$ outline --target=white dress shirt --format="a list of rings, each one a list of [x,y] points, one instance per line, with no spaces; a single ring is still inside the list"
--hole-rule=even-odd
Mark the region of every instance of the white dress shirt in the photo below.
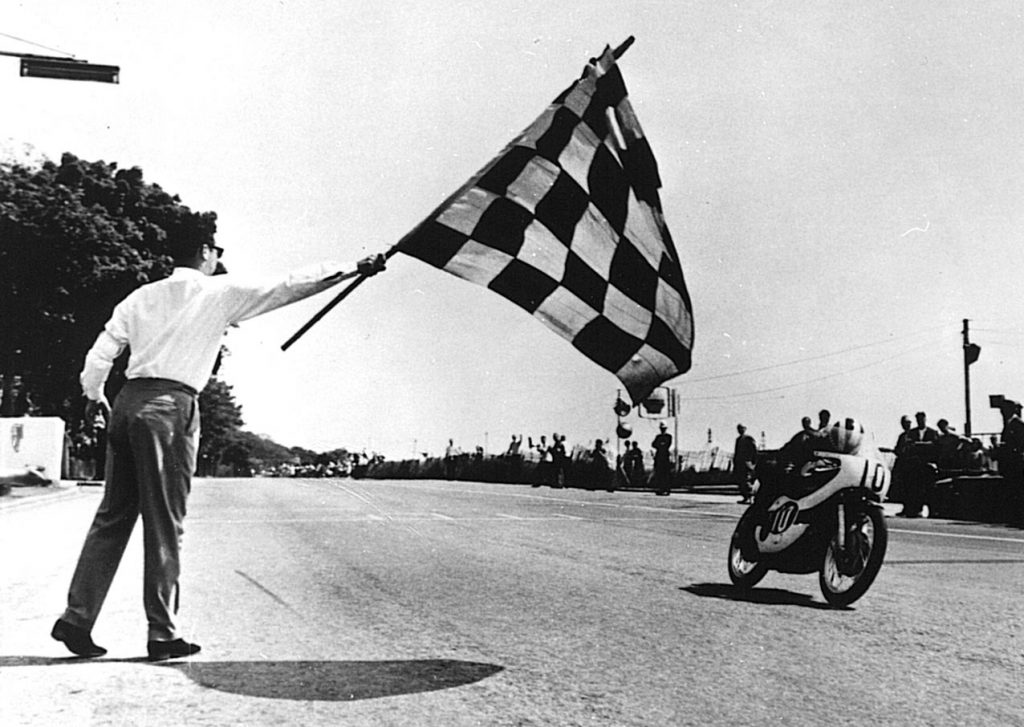
[[[170,277],[141,286],[119,303],[86,357],[80,380],[85,396],[95,401],[105,401],[104,386],[115,358],[129,345],[131,349],[126,378],[160,378],[174,380],[201,391],[210,377],[226,330],[230,325],[313,295],[355,274],[355,264],[344,268],[329,262],[293,271],[285,277],[269,281],[245,281],[231,274],[208,276],[194,268],[176,267]]]

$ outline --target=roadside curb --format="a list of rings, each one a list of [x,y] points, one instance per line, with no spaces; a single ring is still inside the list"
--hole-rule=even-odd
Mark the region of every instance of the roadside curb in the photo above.
[[[0,512],[41,505],[78,496],[84,492],[94,490],[93,483],[63,480],[51,485],[34,487],[14,487],[7,495],[0,497]],[[101,487],[103,483],[94,483]]]

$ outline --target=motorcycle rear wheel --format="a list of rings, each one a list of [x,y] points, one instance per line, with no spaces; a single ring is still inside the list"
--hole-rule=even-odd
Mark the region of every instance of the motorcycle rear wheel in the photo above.
[[[819,573],[819,585],[826,600],[831,606],[839,608],[848,606],[861,597],[872,584],[882,565],[887,545],[887,528],[882,510],[876,507],[867,507],[863,512],[859,513],[847,532],[848,543],[846,554],[840,552],[834,538],[829,541]]]
[[[743,537],[753,538],[753,513],[749,508],[741,518],[735,529],[730,541],[728,559],[728,571],[731,582],[738,588],[746,590],[751,588],[761,581],[768,571],[768,566],[761,562],[746,560],[743,555],[741,544]]]

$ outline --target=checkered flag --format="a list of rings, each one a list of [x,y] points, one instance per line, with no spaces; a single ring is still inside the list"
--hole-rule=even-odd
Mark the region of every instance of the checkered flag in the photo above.
[[[607,47],[600,59],[591,60],[580,79],[558,96],[540,117],[396,246],[397,250],[505,296],[572,343],[579,351],[620,378],[636,404],[658,385],[690,368],[693,333],[692,308],[676,250],[661,213],[657,164],[628,99],[624,82],[615,62],[617,54]]]

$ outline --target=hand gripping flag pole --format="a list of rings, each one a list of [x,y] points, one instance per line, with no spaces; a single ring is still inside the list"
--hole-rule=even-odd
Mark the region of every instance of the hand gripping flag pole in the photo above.
[[[623,383],[634,403],[645,398],[655,387],[690,368],[693,339],[692,308],[677,252],[661,211],[657,163],[630,102],[616,60],[633,42],[631,37],[616,50],[606,48],[599,58],[591,59],[580,78],[554,100],[531,125],[388,252],[388,256],[398,251],[502,295],[564,338],[588,358],[616,375]],[[359,278],[291,340],[288,345],[361,282]]]
[[[314,325],[321,320],[324,316],[344,299],[369,276],[361,274],[347,286],[333,299],[312,317],[281,346],[281,350],[285,351],[289,348]],[[386,259],[390,259],[398,250],[398,244],[392,247],[384,254]]]

